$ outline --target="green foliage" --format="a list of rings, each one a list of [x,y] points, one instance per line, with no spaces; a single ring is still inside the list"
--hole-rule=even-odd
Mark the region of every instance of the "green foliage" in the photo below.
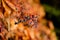
[[[60,10],[57,9],[48,5],[44,4],[45,10],[47,12],[55,16],[59,16],[60,14]]]

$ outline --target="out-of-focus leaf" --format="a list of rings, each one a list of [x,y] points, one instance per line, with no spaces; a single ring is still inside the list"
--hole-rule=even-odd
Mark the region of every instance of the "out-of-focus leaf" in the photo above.
[[[57,9],[48,5],[44,4],[43,6],[45,7],[45,11],[54,15],[55,16],[59,16],[60,14],[60,10]]]

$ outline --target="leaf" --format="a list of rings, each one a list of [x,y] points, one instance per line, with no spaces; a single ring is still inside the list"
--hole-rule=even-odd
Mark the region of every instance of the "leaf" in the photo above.
[[[43,4],[44,8],[45,6],[45,11],[54,15],[55,16],[59,16],[60,14],[60,10],[57,9],[46,4]]]

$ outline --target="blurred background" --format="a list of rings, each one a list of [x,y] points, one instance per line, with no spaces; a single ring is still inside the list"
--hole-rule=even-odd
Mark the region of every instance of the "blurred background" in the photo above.
[[[59,40],[60,36],[60,0],[40,0],[40,3],[45,7],[46,15],[46,19],[48,20],[52,20],[54,24],[55,28],[55,30],[56,34]]]

